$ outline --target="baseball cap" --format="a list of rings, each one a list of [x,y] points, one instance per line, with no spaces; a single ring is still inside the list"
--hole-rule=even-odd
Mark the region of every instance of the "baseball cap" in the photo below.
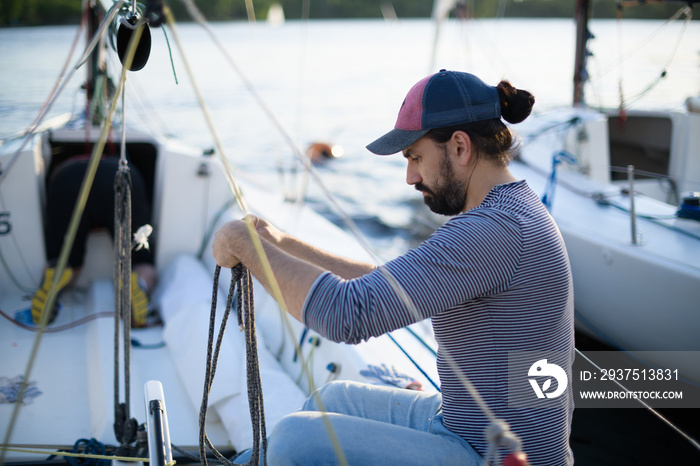
[[[432,129],[454,126],[473,122],[501,118],[499,94],[495,87],[487,85],[479,78],[469,73],[464,72],[440,70],[439,72],[424,78],[412,87],[405,98],[398,115],[395,128],[365,147],[377,155],[389,155],[402,151],[417,141]]]

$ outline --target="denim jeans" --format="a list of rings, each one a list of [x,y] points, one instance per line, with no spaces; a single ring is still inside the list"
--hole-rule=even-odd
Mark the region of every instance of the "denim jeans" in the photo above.
[[[465,440],[448,430],[442,423],[441,395],[416,391],[344,381],[338,381],[327,384],[309,397],[300,411],[291,414],[281,419],[270,435],[268,441],[267,458],[269,465],[330,465],[343,464],[339,457],[341,451],[349,465],[478,465],[482,462],[481,458]],[[250,457],[250,450],[235,459],[235,463],[246,463]],[[332,441],[331,432],[337,441]]]

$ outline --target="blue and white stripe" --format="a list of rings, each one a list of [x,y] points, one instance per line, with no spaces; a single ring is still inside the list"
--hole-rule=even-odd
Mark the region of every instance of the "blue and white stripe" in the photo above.
[[[546,351],[565,355],[563,363],[568,374],[573,360],[573,289],[567,253],[558,228],[539,199],[524,181],[494,187],[479,207],[451,219],[418,247],[367,275],[353,280],[343,280],[329,273],[320,276],[308,296],[303,313],[305,324],[332,340],[356,343],[430,317],[439,346],[437,366],[440,377],[445,426],[463,437],[481,454],[486,454],[487,445],[484,433],[489,421],[463,386],[445,354],[449,354],[460,372],[468,377],[497,416],[506,420],[521,439],[531,464],[559,465],[573,463],[568,441],[573,405],[570,389],[557,409],[513,409],[508,407],[508,353]],[[410,298],[418,315],[414,315],[399,297],[383,272],[389,272]]]

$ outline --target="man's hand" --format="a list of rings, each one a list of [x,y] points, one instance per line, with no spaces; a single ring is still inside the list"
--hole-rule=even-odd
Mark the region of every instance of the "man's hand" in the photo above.
[[[242,248],[253,248],[252,241],[250,237],[250,230],[246,224],[247,222],[251,224],[255,232],[274,245],[278,245],[282,242],[283,233],[267,221],[256,216],[248,214],[245,218],[229,222],[225,224],[216,232],[212,247],[212,254],[216,261],[221,267],[232,268],[240,262],[239,258],[242,254]]]
[[[218,265],[224,268],[232,268],[237,265],[240,261],[236,252],[245,245],[240,243],[248,243],[250,240],[246,225],[244,220],[235,220],[226,223],[216,232],[212,246],[212,254]]]
[[[267,221],[261,218],[257,217],[253,215],[248,215],[246,218],[251,220],[253,224],[255,229],[261,237],[265,239],[271,243],[275,245],[280,246],[284,235],[284,233],[275,227]]]

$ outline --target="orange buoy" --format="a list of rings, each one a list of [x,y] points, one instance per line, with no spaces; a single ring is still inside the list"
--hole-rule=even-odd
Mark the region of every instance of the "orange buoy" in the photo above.
[[[504,461],[504,466],[528,466],[529,464],[527,459],[527,455],[523,452],[515,452],[507,455]]]
[[[320,162],[339,157],[342,155],[342,150],[339,146],[335,146],[331,147],[328,143],[316,142],[310,145],[306,151],[306,155],[310,158],[312,162]]]

